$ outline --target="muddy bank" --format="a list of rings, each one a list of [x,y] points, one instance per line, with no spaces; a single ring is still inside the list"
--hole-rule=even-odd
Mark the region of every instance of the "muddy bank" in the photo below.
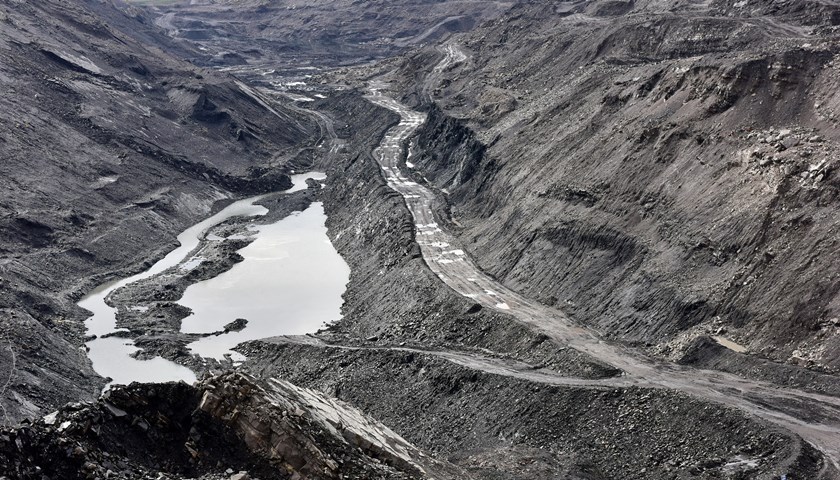
[[[183,301],[184,294],[190,286],[213,279],[225,273],[243,260],[239,252],[257,239],[254,228],[274,224],[294,213],[306,211],[320,196],[321,185],[314,181],[308,189],[306,185],[296,185],[294,193],[277,192],[257,200],[254,205],[265,210],[265,214],[254,216],[235,216],[221,222],[200,233],[197,247],[175,260],[176,264],[151,276],[134,281],[110,293],[105,300],[116,312],[116,327],[125,330],[111,335],[132,339],[141,350],[131,356],[143,360],[160,356],[191,369],[198,374],[233,366],[231,358],[203,358],[191,351],[190,344],[203,338],[230,334],[248,327],[248,318],[242,318],[237,322],[235,316],[215,331],[211,328],[195,334],[183,329],[183,320],[194,313]],[[298,175],[294,181],[303,182],[302,176]],[[236,303],[236,297],[228,300]]]

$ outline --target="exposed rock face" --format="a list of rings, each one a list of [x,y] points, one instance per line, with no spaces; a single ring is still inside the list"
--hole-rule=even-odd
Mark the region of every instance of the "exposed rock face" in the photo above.
[[[4,133],[0,138],[0,155],[3,159],[0,200],[0,357],[0,400],[9,423],[73,400],[94,398],[103,384],[90,368],[81,347],[85,314],[71,303],[109,274],[140,268],[140,264],[168,249],[177,232],[209,214],[215,202],[240,194],[288,188],[290,179],[276,166],[297,155],[315,127],[309,119],[279,105],[270,110],[231,79],[201,70],[136,41],[134,37],[167,42],[167,37],[119,11],[109,2],[77,1],[5,2],[0,7],[0,124]]]
[[[194,387],[183,384],[139,385],[115,388],[95,403],[68,406],[30,425],[4,431],[0,439],[0,469],[6,475],[21,479],[152,478],[228,478],[231,474],[266,479],[328,479],[351,478],[391,479],[424,478],[432,473],[437,478],[454,478],[458,471],[454,467],[432,460],[388,429],[345,404],[281,380],[262,382],[240,374],[227,374],[205,380]]]
[[[837,98],[835,5],[805,2],[790,10],[759,1],[733,5],[728,3],[592,2],[572,4],[522,3],[508,15],[454,41],[469,58],[449,68],[432,88],[442,112],[433,106],[412,162],[440,188],[446,188],[461,239],[482,268],[514,289],[567,311],[580,321],[620,340],[657,345],[654,351],[679,358],[686,339],[726,330],[723,336],[770,360],[834,371],[840,367],[840,329],[834,319],[840,316],[837,203],[840,181],[832,162],[837,153]],[[419,64],[429,71],[438,58],[425,53],[409,58],[404,65],[405,90],[411,90]],[[419,102],[422,91],[408,95]]]

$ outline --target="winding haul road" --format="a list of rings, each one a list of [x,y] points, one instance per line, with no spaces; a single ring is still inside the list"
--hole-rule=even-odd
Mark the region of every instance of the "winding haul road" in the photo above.
[[[450,67],[467,59],[466,54],[455,44],[444,44],[439,48],[444,54],[444,58],[436,65],[426,78],[422,88],[422,96],[425,101],[431,101],[433,89],[439,84],[444,72]]]
[[[417,242],[430,269],[452,289],[486,307],[510,314],[517,320],[561,343],[621,369],[624,373],[621,377],[598,380],[567,378],[556,375],[531,374],[531,380],[572,386],[633,386],[671,389],[687,393],[698,398],[731,406],[792,431],[821,451],[827,460],[820,478],[840,478],[840,398],[781,387],[768,383],[749,380],[722,372],[687,368],[649,358],[637,351],[602,340],[593,332],[576,324],[560,310],[543,305],[504,286],[483,273],[462,249],[458,248],[456,240],[436,222],[431,206],[437,194],[404,176],[399,167],[404,143],[425,120],[425,114],[414,111],[383,93],[386,84],[371,82],[369,100],[400,115],[401,122],[389,130],[374,154],[389,186],[403,197],[415,223]],[[492,373],[522,376],[522,371],[492,360],[437,352],[451,361]],[[433,72],[440,72],[465,58],[457,47],[447,46],[444,52],[446,56]],[[428,82],[423,91],[428,94],[430,87]]]

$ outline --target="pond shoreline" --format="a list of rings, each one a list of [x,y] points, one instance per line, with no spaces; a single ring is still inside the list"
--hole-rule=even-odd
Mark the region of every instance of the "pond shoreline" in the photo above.
[[[242,199],[231,203],[207,219],[185,230],[178,238],[181,245],[141,273],[102,285],[79,301],[79,306],[95,313],[86,323],[91,340],[87,341],[88,355],[96,371],[116,383],[139,381],[157,382],[183,380],[190,383],[205,372],[232,366],[230,358],[206,359],[192,353],[186,346],[199,339],[216,335],[223,332],[181,333],[181,321],[191,313],[190,309],[176,303],[190,285],[209,280],[227,272],[244,259],[238,252],[256,240],[251,229],[274,224],[297,212],[305,211],[319,198],[321,186],[316,182],[326,178],[320,171],[293,176],[295,186],[289,190]],[[306,178],[317,179],[307,183]]]

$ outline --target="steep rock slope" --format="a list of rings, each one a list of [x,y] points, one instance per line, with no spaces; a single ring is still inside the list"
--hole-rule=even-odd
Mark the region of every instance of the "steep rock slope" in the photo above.
[[[449,193],[454,228],[482,267],[511,287],[569,312],[576,318],[615,338],[651,346],[677,360],[695,338],[714,334],[770,359],[834,371],[840,366],[840,276],[837,205],[840,183],[835,165],[837,133],[837,2],[796,2],[796,6],[774,2],[593,2],[525,2],[504,17],[452,42],[468,58],[448,68],[422,88],[413,87],[416,70],[439,59],[425,50],[408,58],[402,66],[403,88],[419,104],[428,92],[442,108],[431,107],[429,122],[418,138],[420,156],[411,160],[435,185]]]
[[[296,155],[315,125],[280,106],[272,108],[230,79],[199,70],[152,47],[141,45],[118,29],[102,22],[101,12],[109,9],[114,18],[124,14],[103,3],[75,1],[0,2],[0,124],[4,133],[0,136],[0,183],[0,233],[2,257],[0,264],[0,339],[0,397],[8,422],[38,413],[41,408],[97,394],[100,384],[80,347],[85,315],[71,303],[83,293],[116,272],[138,268],[140,262],[171,247],[175,233],[208,213],[215,202],[242,193],[279,189],[289,185],[288,177],[275,166]],[[125,16],[122,26],[130,29],[133,20]]]

